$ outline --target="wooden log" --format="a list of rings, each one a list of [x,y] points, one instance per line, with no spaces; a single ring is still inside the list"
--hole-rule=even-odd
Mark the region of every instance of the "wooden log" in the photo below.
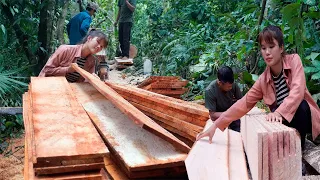
[[[23,112],[23,108],[21,107],[0,107],[0,114],[6,115],[4,114],[11,115],[22,114]]]
[[[102,157],[108,153],[108,150],[91,121],[82,107],[76,100],[72,94],[72,90],[64,77],[32,77],[31,82],[32,86],[30,92],[32,96],[32,117],[34,129],[34,136],[36,156],[37,161],[41,161],[74,160],[95,158]],[[88,146],[88,142],[90,142],[91,146]]]
[[[102,94],[108,99],[118,108],[132,120],[137,124],[143,128],[157,135],[162,138],[171,143],[176,147],[180,149],[185,152],[189,152],[190,148],[184,143],[167,131],[157,124],[144,114],[127,101],[122,97],[115,91],[107,85],[86,71],[79,67],[75,64],[72,64],[72,67],[79,73],[84,77]]]
[[[118,108],[95,89],[92,85],[85,83],[80,84],[74,83],[75,84],[70,84],[78,100],[86,110],[91,118],[108,147],[113,157],[115,157],[116,161],[129,178],[138,177],[153,177],[158,175],[155,173],[165,175],[165,172],[170,171],[175,168],[183,166],[183,162],[187,155],[180,150],[175,148],[172,144],[153,134],[135,125],[133,121],[130,121],[126,115],[121,112]]]
[[[190,180],[196,180],[200,179],[204,180],[215,179],[229,179],[228,146],[228,132],[227,128],[223,133],[218,129],[216,129],[215,134],[212,140],[212,144],[209,144],[208,137],[201,139],[195,143],[190,152],[185,162],[189,179]],[[212,125],[212,121],[208,120],[206,125],[204,129],[208,129]]]
[[[204,106],[188,103],[184,103],[180,100],[172,98],[166,97],[168,98],[164,98],[163,95],[162,95],[145,90],[139,88],[133,87],[131,87],[120,85],[106,81],[105,83],[115,90],[119,92],[120,90],[122,93],[126,93],[132,95],[138,96],[142,98],[147,99],[154,102],[158,104],[160,104],[187,112],[192,113],[199,116],[204,117],[207,119],[209,116],[209,112]],[[159,97],[161,98],[156,98]],[[199,108],[202,107],[204,108]]]

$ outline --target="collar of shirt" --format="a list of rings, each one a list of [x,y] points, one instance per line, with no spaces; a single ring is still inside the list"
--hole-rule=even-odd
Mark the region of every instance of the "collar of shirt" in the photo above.
[[[292,59],[291,55],[286,55],[288,56],[285,56],[282,62],[283,62],[283,74],[286,79],[287,77],[287,73],[286,75],[285,71],[290,69],[292,68],[290,64],[286,61],[288,61],[288,59]],[[266,71],[266,75],[267,83],[271,82],[272,78],[270,67],[267,66]],[[291,57],[288,57],[289,56]]]

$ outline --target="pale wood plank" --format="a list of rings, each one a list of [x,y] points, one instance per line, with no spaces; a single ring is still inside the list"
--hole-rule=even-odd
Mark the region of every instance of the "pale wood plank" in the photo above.
[[[162,138],[171,143],[176,147],[180,149],[185,152],[189,152],[190,148],[183,142],[157,124],[152,120],[131,104],[122,97],[115,91],[107,85],[95,77],[91,74],[79,67],[75,64],[72,64],[72,67],[79,73],[84,77],[102,94],[107,98],[118,108],[132,120],[137,124]]]
[[[132,121],[101,94],[91,85],[87,83],[77,84],[70,84],[78,100],[86,110],[92,119],[104,139],[112,154],[121,168],[130,178],[143,176],[147,177],[151,177],[163,174],[164,176],[166,171],[173,173],[176,167],[177,168],[183,167],[183,162],[187,155],[174,147],[173,145],[159,137],[135,125],[133,121]]]
[[[246,162],[244,151],[240,133],[232,130],[229,130],[229,178],[231,180],[247,180],[249,179],[248,175],[248,171],[247,167]]]
[[[195,143],[190,152],[185,162],[189,179],[190,180],[195,180],[202,179],[200,180],[219,179],[223,180],[225,179],[229,179],[229,175],[228,152],[228,132],[227,128],[223,133],[218,129],[217,129],[214,136],[212,140],[212,144],[209,144],[208,137],[199,140]],[[208,120],[206,125],[205,130],[209,128],[212,124],[212,120]]]

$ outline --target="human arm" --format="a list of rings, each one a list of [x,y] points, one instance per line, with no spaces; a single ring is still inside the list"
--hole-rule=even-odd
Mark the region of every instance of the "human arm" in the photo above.
[[[220,117],[223,112],[216,112],[209,110],[209,115],[211,120],[214,121]]]
[[[42,72],[40,76],[47,76],[45,77],[52,76],[64,76],[68,73],[74,72],[74,69],[70,66],[71,64],[72,59],[68,59],[67,57],[68,51],[69,50],[63,47],[61,45],[51,56],[48,60],[46,64],[43,68]]]
[[[87,33],[89,29],[90,25],[92,21],[91,17],[86,17],[82,22],[80,28],[80,32],[82,36],[85,36]]]
[[[135,11],[135,0],[132,0],[130,4],[129,0],[126,0],[126,4],[129,9],[133,12]]]

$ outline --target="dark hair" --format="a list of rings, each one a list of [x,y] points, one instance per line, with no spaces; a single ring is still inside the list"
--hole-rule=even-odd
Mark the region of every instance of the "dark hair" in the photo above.
[[[96,10],[90,7],[86,7],[86,10],[90,12],[92,10],[94,10],[96,13]]]
[[[105,47],[104,47],[105,49],[108,45],[108,39],[106,35],[100,30],[99,30],[94,29],[90,30],[87,34],[78,44],[85,44],[83,43],[87,42],[87,40],[89,36],[92,37],[98,37],[98,41],[104,41]]]
[[[217,73],[217,74],[219,81],[224,82],[222,83],[226,83],[227,82],[232,84],[234,81],[234,76],[233,72],[231,68],[227,66],[224,66],[220,68],[219,69]]]
[[[270,25],[266,27],[265,27],[262,32],[259,33],[257,40],[259,44],[259,46],[261,46],[261,42],[264,40],[265,42],[269,44],[274,44],[273,39],[277,40],[279,47],[284,47],[284,40],[282,31],[280,27],[278,26]],[[283,54],[284,56],[285,52],[285,50]]]

